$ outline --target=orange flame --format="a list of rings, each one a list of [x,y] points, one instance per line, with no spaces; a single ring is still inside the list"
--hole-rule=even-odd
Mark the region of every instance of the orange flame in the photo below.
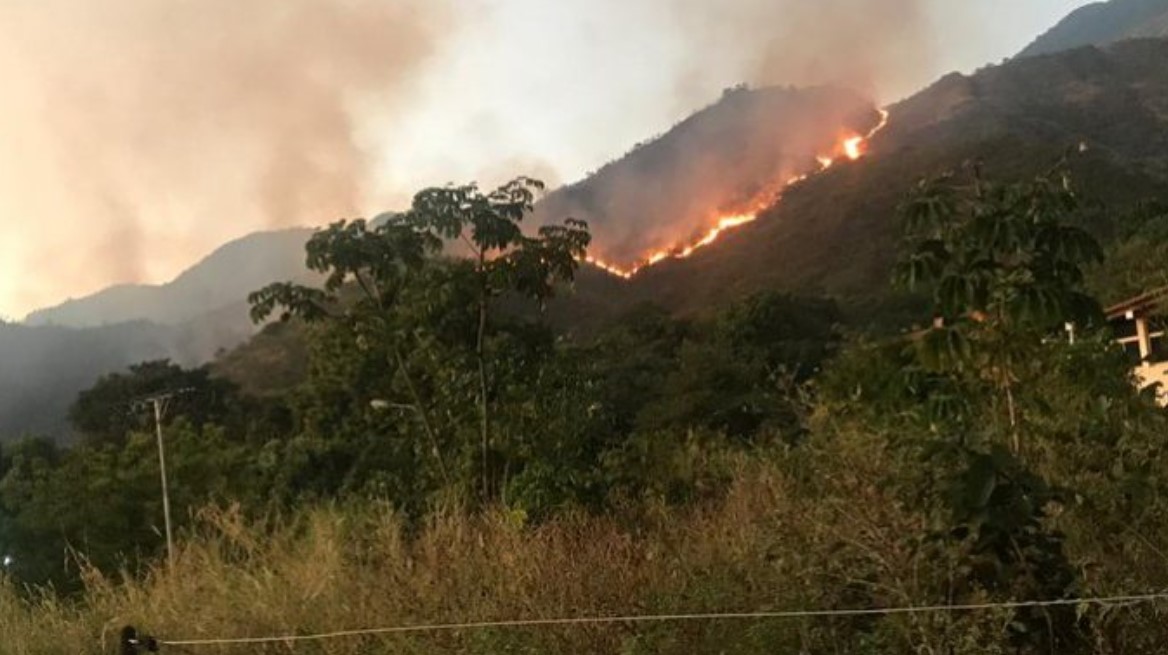
[[[857,136],[848,139],[844,141],[843,146],[844,151],[847,157],[852,160],[857,160],[863,156],[862,147],[864,144],[864,138]]]
[[[649,253],[638,263],[626,268],[589,256],[585,261],[609,273],[627,280],[632,278],[645,268],[669,259],[686,259],[698,250],[713,243],[726,231],[755,221],[762,210],[780,201],[784,190],[831,168],[840,155],[851,161],[859,160],[867,154],[868,141],[887,126],[890,116],[888,111],[879,108],[880,122],[865,135],[844,138],[831,156],[821,155],[816,158],[819,168],[812,172],[795,176],[787,180],[773,197],[762,197],[755,201],[755,212],[718,216],[715,226],[702,237],[691,243]]]

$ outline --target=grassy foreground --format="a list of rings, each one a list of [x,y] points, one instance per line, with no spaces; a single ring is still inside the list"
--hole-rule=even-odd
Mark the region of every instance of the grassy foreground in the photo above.
[[[526,525],[522,516],[500,510],[474,516],[458,512],[438,513],[423,526],[411,528],[385,507],[373,503],[308,510],[291,519],[252,523],[230,510],[204,511],[197,531],[182,542],[173,571],[160,566],[140,577],[114,581],[92,574],[82,597],[68,601],[45,595],[31,599],[10,586],[0,587],[0,649],[6,655],[115,653],[118,629],[130,623],[164,640],[297,634],[412,624],[604,615],[849,608],[947,602],[938,592],[954,579],[955,566],[905,537],[922,533],[923,522],[870,482],[881,465],[879,452],[862,450],[841,459],[827,473],[798,457],[779,464],[741,463],[725,495],[687,510],[645,505],[621,517],[567,516],[539,525]],[[163,652],[364,654],[396,653],[1008,653],[1003,636],[1011,613],[991,612],[882,617],[705,621],[653,624],[503,628],[258,645],[163,648]],[[1120,633],[1139,625],[1154,641],[1164,634],[1162,607],[1083,609],[1083,621],[1111,622]],[[1129,652],[1157,652],[1138,649],[1138,641],[1126,641]]]
[[[182,543],[173,572],[160,566],[140,581],[89,578],[85,595],[76,603],[47,598],[27,604],[11,587],[0,592],[0,640],[9,654],[110,652],[120,626],[132,623],[162,638],[230,637],[315,632],[406,624],[669,612],[743,611],[848,605],[847,570],[866,576],[885,556],[901,560],[910,553],[876,552],[908,521],[892,506],[873,501],[880,514],[862,514],[842,504],[802,498],[792,481],[777,471],[746,467],[723,500],[685,511],[662,508],[638,511],[635,521],[576,516],[533,527],[503,510],[475,517],[454,513],[435,516],[413,536],[393,513],[376,505],[318,508],[275,526],[250,524],[231,511],[205,512],[200,533]],[[199,652],[236,653],[527,652],[603,653],[626,652],[797,652],[804,643],[824,643],[847,626],[779,620],[765,621],[497,629],[389,637],[343,639],[308,644],[201,648]],[[912,589],[888,590],[888,601],[908,600]],[[888,567],[910,566],[908,561],[889,561]]]

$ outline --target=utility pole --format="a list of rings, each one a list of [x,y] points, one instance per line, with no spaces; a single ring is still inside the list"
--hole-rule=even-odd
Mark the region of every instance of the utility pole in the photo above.
[[[168,566],[173,567],[174,559],[174,551],[172,525],[169,500],[168,483],[165,460],[165,449],[161,424],[162,420],[162,403],[166,401],[158,396],[150,400],[153,406],[157,441],[161,482],[168,561]]]
[[[177,395],[191,391],[189,388],[170,392],[161,393],[141,399],[138,404],[151,406],[153,412],[160,470],[162,500],[163,504],[168,567],[174,567],[174,547],[167,474],[162,424],[167,404]]]

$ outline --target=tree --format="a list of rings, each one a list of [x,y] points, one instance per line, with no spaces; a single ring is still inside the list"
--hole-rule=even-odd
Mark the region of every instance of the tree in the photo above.
[[[0,550],[14,559],[10,571],[21,583],[36,584],[50,583],[61,592],[79,588],[78,562],[83,562],[111,575],[120,569],[132,572],[162,551],[165,542],[161,537],[163,514],[159,484],[159,465],[154,435],[148,431],[131,432],[117,443],[83,444],[64,450],[45,440],[32,440],[5,446],[0,462]],[[227,435],[223,428],[209,424],[198,428],[180,417],[167,430],[168,472],[172,484],[170,498],[177,527],[181,530],[195,511],[210,503],[230,501],[248,508],[262,507],[267,489],[258,488],[253,449]]]
[[[587,224],[569,218],[563,226],[542,226],[534,237],[524,235],[520,223],[531,210],[536,192],[544,189],[541,181],[520,177],[484,195],[475,185],[426,189],[418,194],[405,221],[446,239],[459,242],[468,248],[474,264],[477,318],[474,349],[478,375],[478,404],[480,416],[481,492],[484,499],[489,495],[488,451],[490,447],[489,372],[485,347],[491,302],[505,293],[513,292],[542,304],[553,295],[556,283],[571,281],[590,241]]]
[[[1027,356],[1037,344],[1067,323],[1089,324],[1100,315],[1099,305],[1084,290],[1084,267],[1102,260],[1102,248],[1086,231],[1072,223],[1078,203],[1067,174],[1058,168],[1030,182],[1000,185],[984,179],[976,168],[965,181],[952,174],[921,182],[900,210],[905,224],[906,253],[898,265],[897,279],[911,290],[930,284],[937,324],[920,339],[922,361],[932,368],[971,371],[993,385],[1004,398],[1013,452],[1021,453],[1014,391]]]
[[[902,207],[906,249],[897,269],[897,280],[912,290],[930,290],[935,326],[898,343],[858,347],[821,386],[828,396],[832,422],[855,410],[864,432],[886,435],[887,448],[901,462],[887,482],[899,488],[906,504],[926,514],[931,529],[918,546],[952,567],[946,596],[985,594],[1009,599],[1058,598],[1075,593],[1081,581],[1056,517],[1090,489],[1070,473],[1085,463],[1070,465],[1073,442],[1094,431],[1110,432],[1111,421],[1086,410],[1055,430],[1050,416],[1066,408],[1108,407],[1104,415],[1119,409],[1125,396],[1138,405],[1131,387],[1105,400],[1094,392],[1100,385],[1071,380],[1065,361],[1090,357],[1101,364],[1092,373],[1114,377],[1109,388],[1128,382],[1124,370],[1116,369],[1105,339],[1089,329],[1100,324],[1098,304],[1084,290],[1084,268],[1102,259],[1101,247],[1077,224],[1079,202],[1066,175],[1059,168],[1024,183],[990,183],[975,167],[968,176],[948,175],[921,182]],[[1087,652],[1084,624],[1070,609],[1015,610],[1008,634],[1018,652]],[[1082,338],[1073,346],[1063,335],[1064,323],[1077,323]],[[1121,449],[1094,451],[1093,459],[1103,462],[1120,455]]]
[[[701,323],[673,353],[670,370],[661,372],[655,385],[660,392],[640,409],[637,426],[646,430],[706,428],[732,438],[748,442],[761,433],[793,443],[804,430],[799,416],[804,386],[838,346],[837,324],[840,317],[834,302],[764,291],[734,303],[711,320]]]
[[[69,419],[73,427],[88,445],[121,444],[130,432],[142,428],[144,413],[134,405],[148,396],[161,393],[183,392],[170,416],[181,414],[197,426],[212,422],[222,424],[228,424],[239,409],[240,400],[237,388],[230,381],[211,377],[209,368],[185,369],[166,360],[158,360],[133,365],[126,371],[103,376],[90,388],[80,393],[69,411]]]
[[[408,327],[392,320],[394,312],[415,279],[422,277],[428,255],[435,253],[441,245],[438,239],[405,223],[397,217],[388,216],[372,227],[364,220],[340,221],[313,235],[306,245],[306,265],[308,269],[326,275],[323,289],[288,283],[275,283],[250,295],[253,319],[259,323],[280,309],[282,321],[295,316],[312,323],[328,320],[337,321],[360,344],[386,344],[390,363],[409,391],[409,405],[423,427],[430,442],[430,450],[445,480],[448,476],[437,434],[426,403],[406,362],[405,350]]]
[[[475,185],[426,189],[416,195],[409,212],[383,216],[371,225],[362,220],[336,223],[313,237],[307,247],[307,267],[326,276],[323,289],[278,283],[252,294],[253,318],[261,321],[280,309],[285,317],[296,315],[311,323],[326,323],[355,338],[358,361],[384,351],[391,374],[381,395],[366,399],[380,409],[408,408],[424,431],[444,484],[449,485],[455,476],[441,449],[450,438],[439,433],[461,412],[448,401],[441,413],[432,411],[446,399],[457,405],[464,353],[474,362],[478,422],[480,494],[485,501],[491,489],[489,448],[493,381],[489,363],[488,341],[497,326],[491,308],[503,295],[512,294],[544,303],[561,283],[571,282],[590,239],[585,223],[569,219],[561,226],[542,226],[532,235],[525,234],[520,225],[542,183],[520,177],[484,195]],[[469,248],[470,259],[438,257],[444,245],[452,250]],[[404,389],[407,401],[399,403],[393,389]]]

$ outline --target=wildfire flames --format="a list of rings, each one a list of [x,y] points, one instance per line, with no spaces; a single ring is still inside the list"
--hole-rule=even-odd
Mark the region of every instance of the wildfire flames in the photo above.
[[[756,220],[762,211],[779,201],[786,189],[832,167],[841,157],[854,162],[866,155],[869,140],[886,127],[889,119],[889,113],[881,108],[879,123],[865,135],[856,135],[844,138],[830,155],[821,155],[816,158],[818,168],[810,172],[788,179],[775,190],[760,195],[745,212],[714,217],[713,226],[703,236],[687,244],[680,244],[670,248],[650,252],[643,256],[639,263],[627,268],[593,257],[586,257],[587,262],[618,277],[629,279],[647,267],[668,259],[682,259],[690,257],[696,251],[715,242],[723,233]]]

